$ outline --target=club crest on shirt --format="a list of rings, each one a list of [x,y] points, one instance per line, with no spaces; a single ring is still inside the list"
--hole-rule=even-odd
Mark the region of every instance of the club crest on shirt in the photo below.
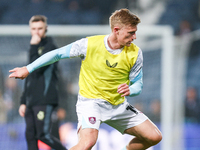
[[[96,118],[94,117],[89,117],[89,121],[91,124],[95,124],[96,122]]]
[[[43,120],[45,115],[44,116],[44,111],[39,111],[37,115],[38,120]]]
[[[44,47],[42,46],[38,48],[38,55],[42,55],[42,54]]]

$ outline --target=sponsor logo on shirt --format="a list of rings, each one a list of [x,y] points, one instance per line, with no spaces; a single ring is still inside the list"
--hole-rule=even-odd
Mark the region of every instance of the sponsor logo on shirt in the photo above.
[[[118,63],[117,62],[111,65],[109,61],[107,59],[106,61],[106,65],[111,68],[115,68],[116,67]]]

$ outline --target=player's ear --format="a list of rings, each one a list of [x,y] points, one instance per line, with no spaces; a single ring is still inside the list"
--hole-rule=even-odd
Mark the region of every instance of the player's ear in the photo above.
[[[116,27],[113,28],[113,30],[115,33],[119,33],[118,32],[120,28],[116,26]]]

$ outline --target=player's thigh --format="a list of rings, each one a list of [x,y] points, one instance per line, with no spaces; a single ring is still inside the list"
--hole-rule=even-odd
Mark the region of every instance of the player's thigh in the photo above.
[[[85,129],[80,128],[78,132],[79,140],[79,142],[78,143],[83,146],[86,147],[90,147],[94,146],[96,142],[98,137],[98,132],[100,132],[96,129],[90,128],[83,128]]]
[[[141,139],[147,139],[151,140],[161,138],[161,133],[159,129],[157,127],[151,120],[147,119],[147,120],[140,124],[131,128],[125,130],[124,133],[128,134],[133,135]]]

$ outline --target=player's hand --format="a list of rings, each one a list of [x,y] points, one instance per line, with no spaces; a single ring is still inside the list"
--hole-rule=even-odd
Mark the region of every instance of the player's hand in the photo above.
[[[26,106],[25,104],[21,104],[19,108],[19,113],[21,117],[24,117],[25,116]]]
[[[41,37],[39,35],[35,34],[33,35],[32,36],[30,43],[32,45],[36,45],[40,43],[41,39]]]
[[[119,84],[117,92],[120,94],[122,94],[121,97],[127,96],[131,95],[130,94],[129,86],[125,83],[124,83],[120,85]]]
[[[12,74],[9,75],[9,78],[22,79],[26,78],[29,74],[29,73],[26,67],[23,67],[19,68],[15,68],[11,70],[8,71]]]

